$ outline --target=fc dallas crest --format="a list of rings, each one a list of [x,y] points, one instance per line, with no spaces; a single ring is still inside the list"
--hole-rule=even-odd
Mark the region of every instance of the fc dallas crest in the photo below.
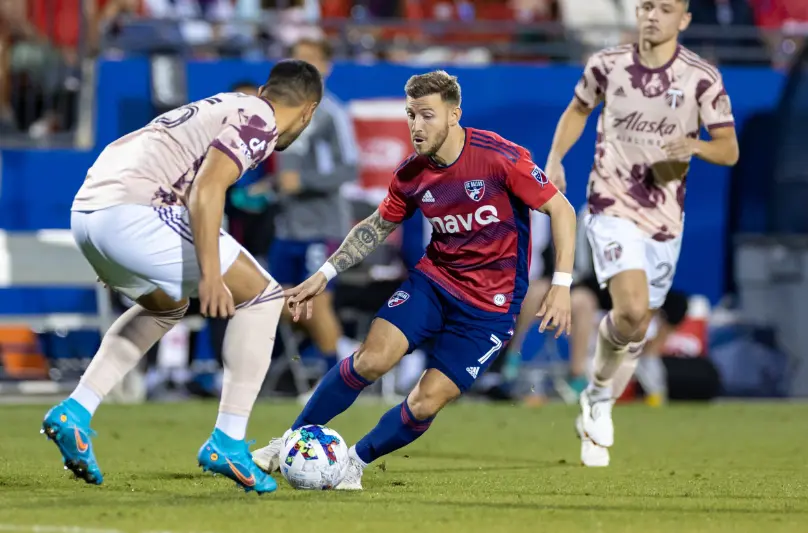
[[[410,296],[408,293],[399,290],[392,295],[389,299],[387,305],[391,308],[395,307],[402,304],[408,300]]]
[[[483,197],[485,193],[485,182],[482,180],[471,180],[465,182],[464,185],[466,194],[474,201],[479,202]]]

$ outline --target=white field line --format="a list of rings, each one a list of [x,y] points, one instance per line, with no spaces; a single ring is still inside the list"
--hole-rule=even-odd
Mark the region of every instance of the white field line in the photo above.
[[[123,530],[107,528],[96,528],[80,526],[71,526],[61,525],[63,526],[33,524],[23,525],[0,523],[0,532],[13,533],[124,533]],[[165,530],[152,530],[148,531],[141,531],[137,533],[182,533],[180,532]],[[185,533],[191,532],[181,532]]]

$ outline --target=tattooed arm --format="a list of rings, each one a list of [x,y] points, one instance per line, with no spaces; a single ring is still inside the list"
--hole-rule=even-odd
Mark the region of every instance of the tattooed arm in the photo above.
[[[354,227],[345,239],[337,251],[328,259],[328,263],[334,267],[337,273],[341,273],[349,269],[362,261],[369,255],[398,227],[398,223],[390,222],[382,218],[378,208],[374,213]]]
[[[370,216],[353,228],[339,248],[317,272],[298,286],[284,291],[284,295],[295,322],[302,318],[310,319],[313,311],[312,299],[324,291],[330,279],[362,261],[375,250],[400,224],[385,220],[378,209]]]

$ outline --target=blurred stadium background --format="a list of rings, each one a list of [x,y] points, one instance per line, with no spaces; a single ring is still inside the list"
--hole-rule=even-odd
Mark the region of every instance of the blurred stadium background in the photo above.
[[[459,76],[464,91],[464,124],[497,132],[531,149],[538,163],[544,162],[557,119],[568,103],[586,57],[594,49],[632,40],[633,0],[1,0],[0,5],[0,402],[44,400],[71,390],[99,343],[99,334],[126,304],[100,286],[73,244],[68,228],[71,199],[99,151],[112,140],[141,126],[166,110],[248,82],[261,84],[272,64],[300,39],[327,39],[334,51],[334,66],[326,87],[345,103],[353,119],[359,152],[359,173],[342,191],[358,220],[373,211],[395,166],[410,150],[402,104],[403,84],[410,75],[440,66]],[[688,179],[687,222],[675,287],[689,298],[687,316],[662,343],[670,398],[711,399],[717,397],[808,397],[808,188],[808,3],[803,0],[691,0],[694,22],[685,35],[685,44],[720,66],[733,104],[741,146],[740,164],[729,170],[695,161]],[[172,400],[216,395],[216,329],[199,317],[191,317],[160,344],[141,369],[116,396],[119,401]],[[363,265],[341,278],[334,300],[348,336],[360,340],[374,313],[421,254],[429,225],[418,215]],[[503,365],[502,373],[517,398],[539,402],[555,397],[570,400],[565,386],[570,346],[531,333]],[[322,370],[300,333],[283,324],[265,395],[293,395],[305,391]],[[595,120],[565,162],[571,203],[582,207],[595,138]],[[272,196],[268,193],[259,208],[229,208],[231,231],[251,220],[256,254],[266,258],[272,238]],[[404,369],[378,387],[381,395],[392,397],[405,391],[414,369]],[[630,389],[627,399],[643,395],[639,385]],[[272,159],[261,172],[274,179]]]

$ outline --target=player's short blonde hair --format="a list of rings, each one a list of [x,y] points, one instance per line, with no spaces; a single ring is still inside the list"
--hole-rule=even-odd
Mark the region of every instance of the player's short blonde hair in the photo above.
[[[460,106],[461,102],[461,89],[456,76],[452,76],[443,70],[438,70],[410,77],[405,86],[405,92],[408,97],[415,99],[421,98],[433,94],[439,94],[443,102],[449,103],[453,105]]]

